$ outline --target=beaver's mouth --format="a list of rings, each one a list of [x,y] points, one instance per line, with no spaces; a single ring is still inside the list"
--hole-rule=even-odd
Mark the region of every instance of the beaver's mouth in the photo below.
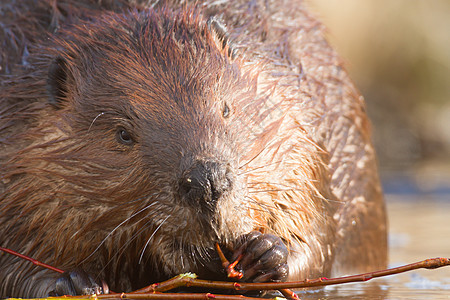
[[[173,241],[173,247],[184,248],[182,249],[196,248],[200,248],[205,249],[209,248],[214,249],[216,243],[221,243],[223,240],[223,238],[220,238],[217,233],[217,229],[215,229],[211,226],[198,226],[202,229],[198,230],[190,230],[184,231],[181,235],[176,237]]]
[[[188,243],[187,244],[185,240],[183,244],[179,244],[182,242],[177,239],[174,243],[174,248],[179,249],[178,256],[179,254],[178,266],[183,268],[179,269],[177,273],[184,272],[193,272],[200,276],[200,275],[204,276],[205,274],[214,273],[220,272],[221,268],[221,261],[216,249],[216,244],[219,244],[218,241],[211,241],[207,244],[200,244],[202,245]],[[221,249],[224,249],[225,253],[229,254],[226,247],[222,247]]]

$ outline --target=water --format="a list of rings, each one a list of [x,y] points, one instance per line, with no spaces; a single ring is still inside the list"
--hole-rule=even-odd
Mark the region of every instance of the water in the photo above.
[[[422,195],[405,194],[401,195],[387,195],[386,198],[389,217],[389,248],[390,261],[389,266],[393,267],[435,257],[445,257],[450,258],[450,195],[430,196]],[[354,283],[328,287],[312,291],[303,292],[299,294],[301,299],[426,299],[450,299],[450,265],[439,269],[429,270],[418,270],[382,278],[374,279],[365,283]]]

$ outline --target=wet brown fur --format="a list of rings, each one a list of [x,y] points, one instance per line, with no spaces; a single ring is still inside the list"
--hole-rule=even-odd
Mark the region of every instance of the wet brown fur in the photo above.
[[[0,244],[63,269],[79,266],[107,281],[115,291],[130,290],[181,272],[192,271],[202,274],[202,261],[216,242],[231,244],[240,235],[256,229],[281,236],[290,248],[290,279],[300,279],[354,271],[366,271],[386,265],[386,233],[384,208],[363,100],[348,78],[340,60],[323,38],[323,26],[295,1],[282,3],[231,1],[225,4],[199,3],[195,7],[177,6],[169,1],[149,10],[138,4],[130,13],[128,2],[106,1],[101,9],[95,2],[83,1],[76,8],[72,1],[41,1],[35,11],[27,0],[16,7],[8,2],[1,8],[9,12],[0,35],[3,43],[0,84]],[[180,202],[176,195],[176,178],[195,161],[212,158],[229,166],[235,186],[218,201],[218,210],[207,217],[196,208]],[[49,282],[57,275],[0,253],[0,296],[44,295]],[[52,105],[46,90],[49,67],[60,58],[69,75],[66,82],[67,92]],[[224,37],[207,26],[209,16],[218,16],[227,26],[229,43],[223,43]],[[131,131],[135,143],[131,146],[118,144],[115,134],[119,126]],[[230,107],[230,117],[223,116],[224,105]]]

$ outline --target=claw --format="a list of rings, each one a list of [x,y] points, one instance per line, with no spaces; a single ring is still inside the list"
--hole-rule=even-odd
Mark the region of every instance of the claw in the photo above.
[[[283,281],[287,279],[289,270],[287,265],[288,251],[282,240],[277,236],[269,234],[262,234],[259,232],[252,232],[240,239],[237,249],[233,252],[233,266],[237,263],[236,267],[243,274],[241,281],[259,282],[276,281]]]

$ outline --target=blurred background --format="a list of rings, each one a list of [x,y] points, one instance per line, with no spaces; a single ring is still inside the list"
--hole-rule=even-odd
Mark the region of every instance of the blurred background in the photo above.
[[[328,39],[344,60],[351,77],[365,97],[368,113],[373,125],[373,137],[378,156],[380,172],[386,199],[389,219],[390,264],[392,266],[438,256],[450,257],[450,61],[450,0],[424,0],[306,0],[314,13],[328,28]],[[450,299],[450,266],[436,271],[422,271],[387,279],[389,293],[367,293],[367,287],[361,290],[370,298],[396,298],[435,299]],[[349,295],[355,296],[355,290],[350,290]],[[332,299],[339,294],[330,294]]]
[[[365,97],[374,129],[374,139],[379,159],[380,168],[383,178],[402,175],[411,177],[413,185],[405,188],[417,188],[419,192],[450,192],[450,24],[450,1],[446,0],[423,1],[419,0],[392,0],[388,1],[366,0],[309,0],[310,7],[329,29],[328,38],[346,62],[351,76]],[[395,187],[385,186],[388,190]]]

